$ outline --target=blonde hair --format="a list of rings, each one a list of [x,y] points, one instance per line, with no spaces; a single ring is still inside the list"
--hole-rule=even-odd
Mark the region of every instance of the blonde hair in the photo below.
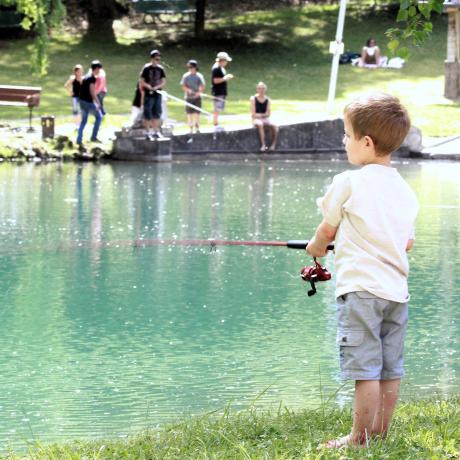
[[[264,87],[262,88],[267,89],[267,85],[262,81],[260,81],[256,86],[256,88],[260,87]]]
[[[373,141],[377,156],[384,156],[389,154],[401,146],[410,128],[411,124],[408,113],[404,106],[400,103],[399,99],[386,93],[375,93],[359,97],[347,105],[344,110],[344,114],[352,126],[354,136],[359,139],[365,136],[369,136]]]

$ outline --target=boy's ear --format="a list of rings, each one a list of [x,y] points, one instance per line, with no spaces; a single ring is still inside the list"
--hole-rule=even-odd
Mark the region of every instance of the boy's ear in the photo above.
[[[373,139],[369,136],[364,136],[365,143],[366,147],[373,148],[375,149],[375,145]]]

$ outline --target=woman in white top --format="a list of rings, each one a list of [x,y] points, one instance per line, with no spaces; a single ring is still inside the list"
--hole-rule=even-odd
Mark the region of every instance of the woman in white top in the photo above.
[[[375,39],[370,38],[362,50],[361,57],[358,64],[359,67],[363,67],[372,68],[381,67],[387,59],[386,57],[382,57],[380,50],[376,43]]]

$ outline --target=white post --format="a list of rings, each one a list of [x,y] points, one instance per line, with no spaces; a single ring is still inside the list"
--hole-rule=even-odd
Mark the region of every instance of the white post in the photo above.
[[[332,48],[333,54],[332,65],[329,89],[327,107],[328,112],[332,112],[334,105],[334,101],[336,92],[336,88],[339,64],[339,58],[343,51],[343,32],[345,19],[346,5],[347,0],[340,0],[340,6],[337,27],[335,46]]]

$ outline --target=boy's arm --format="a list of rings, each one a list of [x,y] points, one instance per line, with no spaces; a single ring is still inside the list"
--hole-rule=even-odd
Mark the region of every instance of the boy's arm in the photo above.
[[[317,201],[319,207],[323,216],[323,220],[317,228],[314,236],[307,246],[307,252],[314,257],[322,257],[326,255],[327,251],[327,247],[335,238],[339,226],[343,217],[344,208],[351,196],[352,189],[350,175],[348,171],[335,176],[325,195]]]
[[[306,248],[307,253],[314,257],[322,257],[326,255],[327,251],[327,247],[330,243],[334,241],[337,230],[338,227],[331,226],[324,219],[317,228],[314,236],[309,242]]]

